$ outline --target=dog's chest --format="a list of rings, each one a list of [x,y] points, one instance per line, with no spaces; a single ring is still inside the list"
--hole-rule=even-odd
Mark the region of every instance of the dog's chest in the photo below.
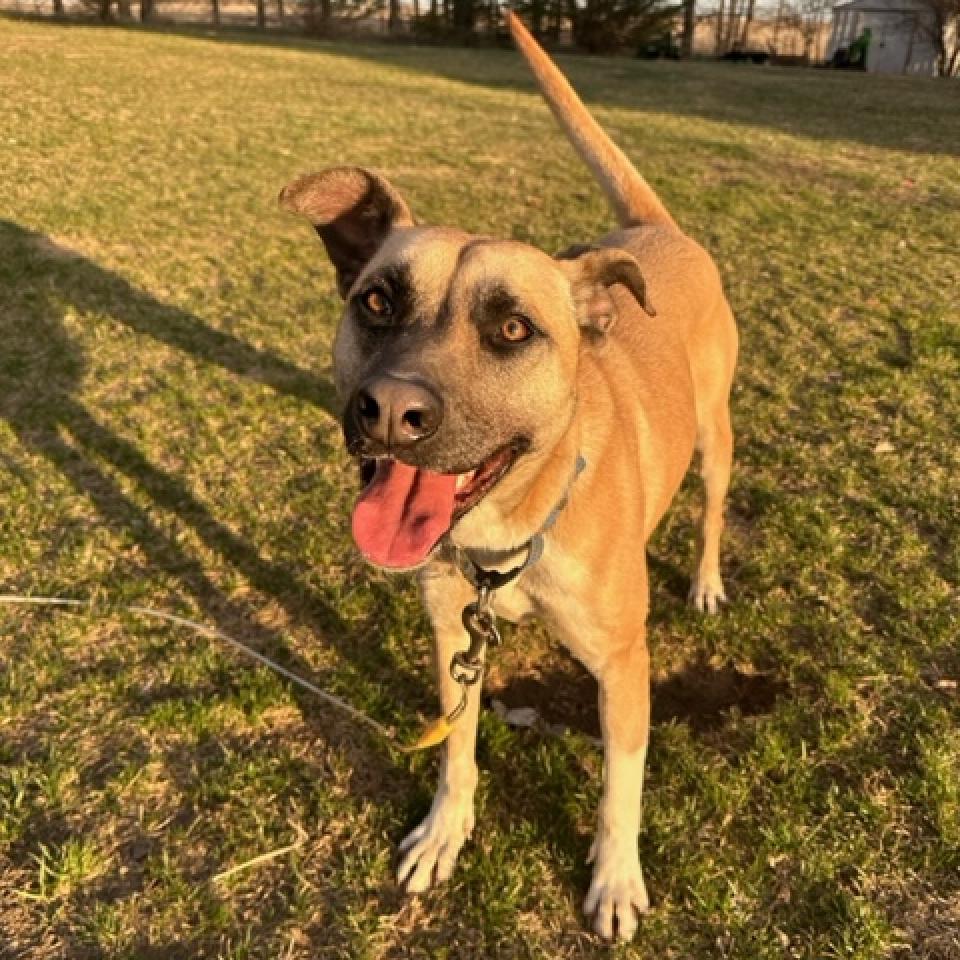
[[[497,590],[493,597],[493,608],[496,616],[511,623],[519,623],[534,616],[537,611],[533,598],[525,587],[518,584],[510,584]]]
[[[543,566],[527,573],[517,582],[497,590],[493,597],[493,610],[498,617],[512,623],[521,623],[534,618],[543,623],[550,634],[589,669],[594,669],[602,662],[605,646],[603,633],[598,627],[595,613],[580,595],[578,575],[559,579]]]

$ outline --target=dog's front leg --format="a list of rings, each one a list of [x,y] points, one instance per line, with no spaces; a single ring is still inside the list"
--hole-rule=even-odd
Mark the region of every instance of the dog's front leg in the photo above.
[[[637,928],[637,913],[646,912],[649,904],[639,860],[638,846],[643,778],[649,728],[649,659],[642,625],[636,639],[607,656],[596,673],[599,685],[600,711],[604,748],[604,773],[598,830],[588,858],[594,863],[593,877],[584,905],[586,916],[592,916],[595,931],[607,938],[630,939]]]
[[[474,826],[474,795],[478,779],[475,752],[481,682],[469,687],[466,710],[454,726],[445,744],[439,783],[430,811],[421,824],[406,837],[400,848],[403,854],[398,870],[398,879],[408,892],[417,893],[451,877],[458,853]],[[421,577],[422,591],[435,633],[435,657],[443,715],[449,714],[460,701],[461,687],[451,679],[449,668],[454,653],[467,649],[469,640],[462,623],[462,610],[473,598],[473,592],[460,574],[451,568],[429,568]]]

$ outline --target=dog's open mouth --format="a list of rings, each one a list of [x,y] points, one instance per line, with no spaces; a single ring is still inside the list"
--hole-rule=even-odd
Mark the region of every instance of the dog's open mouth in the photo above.
[[[510,445],[499,450],[473,470],[460,473],[440,473],[412,466],[390,457],[361,459],[361,477],[364,487],[353,510],[352,529],[354,539],[364,556],[372,563],[388,568],[410,568],[422,563],[439,541],[462,516],[479,503],[488,492],[501,480],[516,459],[518,452],[516,445]]]

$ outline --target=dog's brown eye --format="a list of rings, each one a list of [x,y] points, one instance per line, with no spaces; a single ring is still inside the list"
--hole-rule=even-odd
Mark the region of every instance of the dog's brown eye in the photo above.
[[[508,343],[519,343],[527,340],[532,336],[533,331],[529,323],[521,317],[517,316],[513,316],[506,320],[500,328],[499,333],[501,340]]]
[[[392,305],[389,299],[381,288],[374,287],[363,294],[361,298],[361,302],[366,311],[375,317],[382,319],[388,318],[392,313]]]

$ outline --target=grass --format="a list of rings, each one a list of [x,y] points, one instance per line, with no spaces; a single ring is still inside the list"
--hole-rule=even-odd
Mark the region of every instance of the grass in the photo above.
[[[651,544],[656,716],[640,846],[655,909],[623,956],[679,958],[960,958],[960,483],[960,254],[960,112],[954,83],[783,70],[566,58],[562,65],[686,227],[716,255],[742,328],[743,351],[734,400],[739,452],[724,561],[731,606],[706,622],[683,605],[692,552],[690,484]],[[344,161],[385,169],[421,218],[559,248],[603,232],[611,217],[535,95],[517,57],[507,52],[264,43],[0,20],[0,154],[4,176],[0,247],[0,579],[4,590],[140,603],[195,617],[254,645],[406,734],[435,707],[426,629],[411,582],[368,571],[351,550],[346,520],[355,484],[333,416],[328,350],[338,311],[330,268],[308,230],[275,210],[277,190],[297,173]],[[426,809],[435,779],[435,756],[398,761],[362,730],[264,670],[185,630],[121,615],[0,607],[0,956],[13,958],[604,957],[611,952],[582,929],[578,914],[600,777],[591,683],[534,629],[511,633],[487,687],[512,706],[536,703],[574,732],[560,738],[509,729],[489,710],[482,718],[478,831],[447,888],[410,901],[392,885],[395,844]],[[293,850],[218,879],[227,870],[289,845]]]

